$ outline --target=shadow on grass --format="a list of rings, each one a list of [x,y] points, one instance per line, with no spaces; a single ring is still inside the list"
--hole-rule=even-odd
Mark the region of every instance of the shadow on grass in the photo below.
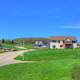
[[[73,67],[72,74],[72,79],[75,80],[80,80],[80,65],[76,65]]]

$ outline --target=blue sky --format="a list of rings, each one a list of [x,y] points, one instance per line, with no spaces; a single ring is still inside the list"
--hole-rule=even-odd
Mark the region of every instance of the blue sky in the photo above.
[[[61,35],[70,36],[77,36],[80,41],[80,33],[79,35],[80,31],[80,0],[1,0],[0,3],[0,38],[11,38],[11,39],[19,37],[44,37],[60,35],[63,36]]]

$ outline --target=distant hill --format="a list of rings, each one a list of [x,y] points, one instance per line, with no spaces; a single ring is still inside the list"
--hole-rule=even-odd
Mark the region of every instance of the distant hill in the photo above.
[[[34,43],[36,41],[42,41],[46,43],[50,40],[47,38],[17,38],[13,41],[18,42],[23,42],[30,43]]]

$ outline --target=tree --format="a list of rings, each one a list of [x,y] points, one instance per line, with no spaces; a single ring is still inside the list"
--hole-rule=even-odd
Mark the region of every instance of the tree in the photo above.
[[[2,39],[1,42],[4,43],[5,43],[5,39]]]
[[[13,44],[15,44],[15,41],[13,40],[10,42]]]

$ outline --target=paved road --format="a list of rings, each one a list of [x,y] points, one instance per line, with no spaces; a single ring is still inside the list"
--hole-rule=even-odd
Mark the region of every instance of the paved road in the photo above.
[[[15,60],[14,58],[24,53],[25,52],[32,51],[32,49],[28,50],[25,50],[12,52],[7,52],[0,54],[0,66],[8,65],[11,64],[20,63],[24,63],[29,62],[29,63],[34,61],[25,61]]]

